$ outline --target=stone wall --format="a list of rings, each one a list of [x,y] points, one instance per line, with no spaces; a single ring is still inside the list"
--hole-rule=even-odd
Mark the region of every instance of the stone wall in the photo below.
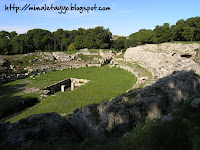
[[[50,68],[46,68],[48,69],[38,69],[31,71],[27,73],[16,74],[12,75],[7,75],[5,74],[0,77],[0,85],[3,84],[13,81],[17,80],[18,79],[23,79],[30,76],[33,76],[47,73],[48,72],[52,71],[52,69]]]
[[[91,67],[101,67],[103,65],[99,64],[89,64],[86,66]]]
[[[41,96],[43,97],[44,95],[44,97],[55,93],[59,91],[64,92],[66,89],[71,87],[70,91],[71,90],[75,90],[74,89],[83,85],[84,85],[90,81],[91,80],[83,79],[71,78],[67,78],[67,79],[60,81],[44,88],[43,90],[43,94]]]
[[[87,52],[79,52],[79,54],[86,55],[99,55],[99,53],[95,53]]]
[[[72,79],[68,78],[64,80],[63,80],[51,85],[44,88],[43,90],[49,90],[51,95],[52,94],[53,94],[59,91],[61,91],[61,86],[64,85],[65,85],[65,89],[71,87],[71,80]]]
[[[91,80],[84,79],[70,78],[72,83],[74,83],[75,87],[79,87],[83,85],[84,85],[90,81]]]
[[[23,69],[27,71],[27,73],[23,73],[19,74],[11,75],[10,76],[5,74],[0,76],[0,85],[3,84],[13,81],[18,80],[16,79],[21,79],[25,78],[29,76],[33,76],[48,73],[46,72],[50,72],[54,70],[60,70],[77,68],[92,67],[100,67],[106,64],[110,63],[110,62],[115,54],[111,51],[106,52],[100,51],[100,53],[91,53],[87,51],[82,51],[84,52],[78,52],[74,54],[70,55],[68,55],[63,52],[53,52],[53,54],[46,52],[40,53],[44,59],[49,60],[54,60],[54,58],[55,58],[57,62],[52,64],[43,64],[35,66],[30,66],[26,68]],[[87,55],[100,55],[101,53],[102,59],[97,60],[97,64],[95,63],[87,62],[80,60],[75,60],[80,54]]]

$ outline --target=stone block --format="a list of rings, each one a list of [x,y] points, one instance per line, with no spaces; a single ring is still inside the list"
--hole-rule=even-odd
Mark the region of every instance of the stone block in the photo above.
[[[61,85],[61,92],[65,92],[65,85]]]
[[[75,83],[73,82],[71,82],[71,90],[72,92],[75,88]]]

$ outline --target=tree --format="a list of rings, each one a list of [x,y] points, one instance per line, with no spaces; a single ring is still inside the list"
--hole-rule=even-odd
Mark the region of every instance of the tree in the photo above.
[[[126,39],[125,42],[125,47],[126,49],[130,47],[136,47],[138,42],[136,38],[132,38],[130,39]]]
[[[94,37],[94,39],[96,43],[97,48],[102,48],[100,49],[109,48],[111,46],[111,42],[110,40],[112,37],[112,33],[108,30],[110,29],[106,29],[106,30],[102,27],[98,26],[100,27],[97,27],[94,29],[94,33],[96,34],[92,34]]]
[[[82,44],[83,48],[90,48],[88,49],[96,48],[97,47],[95,41],[93,37],[87,36],[86,37],[85,36]]]
[[[157,27],[153,30],[154,34],[153,43],[158,44],[156,43],[168,42],[170,41],[170,37],[171,33],[170,32],[170,28],[169,23],[164,23],[163,26],[155,26]]]
[[[130,39],[137,39],[139,45],[140,44],[148,44],[152,43],[152,39],[154,35],[153,36],[153,31],[149,29],[148,30],[146,29],[143,29],[139,30],[139,32],[134,33],[129,36]]]
[[[125,42],[124,41],[126,40],[122,39],[118,39],[114,41],[114,49],[119,51],[120,50],[125,48]]]
[[[68,47],[68,49],[69,51],[76,50],[75,43],[71,43]]]
[[[76,49],[78,49],[85,48],[83,44],[84,42],[84,36],[83,35],[79,35],[81,36],[77,36],[74,40],[74,42]]]
[[[10,31],[10,35],[9,38],[11,39],[17,36],[18,34],[17,35],[16,31],[12,31],[11,33]]]
[[[48,49],[49,45],[53,43],[53,39],[51,35],[51,32],[47,30],[39,29],[32,29],[34,30],[29,30],[27,33],[27,38],[28,36],[31,40],[32,38],[33,48],[35,52],[35,50],[44,51]]]
[[[194,29],[191,27],[184,27],[183,29],[182,36],[184,41],[192,41],[194,37]]]
[[[10,38],[9,40],[10,33],[6,31],[2,30],[1,32],[0,30],[0,54],[9,54],[10,48],[10,44],[9,46]]]

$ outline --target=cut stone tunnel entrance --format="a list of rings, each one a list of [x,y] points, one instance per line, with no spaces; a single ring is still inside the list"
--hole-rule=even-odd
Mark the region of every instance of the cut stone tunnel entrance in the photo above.
[[[91,80],[83,79],[71,78],[67,78],[67,79],[60,81],[44,88],[43,90],[43,94],[44,96],[48,96],[55,93],[59,91],[63,92],[68,91],[72,91],[76,88],[81,86],[84,85],[90,81]]]

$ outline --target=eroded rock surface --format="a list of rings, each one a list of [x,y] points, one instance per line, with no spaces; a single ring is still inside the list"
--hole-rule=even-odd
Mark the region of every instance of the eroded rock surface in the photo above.
[[[196,71],[196,73],[200,74],[200,69],[199,71],[200,64],[196,63],[194,60],[195,54],[196,56],[196,52],[195,50],[200,47],[200,44],[178,44],[165,43],[161,44],[150,44],[139,46],[132,48],[128,48],[124,56],[125,60],[131,63],[136,61],[137,62],[143,67],[150,71],[153,75],[154,79],[158,79],[168,75],[172,73],[173,71],[178,70],[188,70],[192,69]]]
[[[191,106],[194,108],[199,108],[200,106],[200,98],[196,98],[191,102]]]
[[[110,100],[102,102],[98,104],[93,104],[77,109],[69,116],[63,118],[56,113],[52,113],[33,115],[19,121],[10,124],[2,122],[0,124],[0,132],[1,130],[0,138],[2,143],[12,143],[20,145],[28,143],[30,144],[38,141],[45,142],[60,141],[58,142],[67,141],[75,141],[89,137],[104,138],[115,136],[121,136],[133,128],[137,123],[144,123],[149,120],[156,118],[160,118],[164,115],[170,112],[184,103],[193,95],[200,90],[200,78],[195,74],[193,70],[188,71],[175,71],[170,75],[160,79],[156,83],[139,90],[134,90]],[[198,107],[199,105],[199,99],[198,102]],[[167,120],[169,120],[168,116]]]
[[[54,56],[49,52],[42,52],[40,53],[42,57],[46,60],[50,60],[51,61],[55,60]]]
[[[105,101],[99,104],[95,104],[87,106],[81,108],[76,110],[68,119],[73,125],[80,134],[84,137],[100,137],[119,136],[125,133],[131,129],[138,123],[143,123],[154,118],[159,118],[163,115],[170,112],[170,111],[184,103],[189,97],[199,90],[200,81],[199,77],[194,74],[194,71],[177,71],[172,74],[157,81],[156,83],[141,90],[135,91],[130,91],[123,95],[117,97],[108,101]]]
[[[68,55],[64,52],[53,52],[53,55],[56,59],[57,60],[61,62],[68,61],[72,60],[71,59],[70,55]]]
[[[59,142],[74,141],[78,141],[79,139],[75,131],[68,121],[67,120],[62,118],[59,114],[55,113],[45,113],[47,114],[43,114],[33,115],[11,124],[2,122],[0,124],[0,132],[1,130],[0,138],[0,142],[14,144],[18,145],[29,144],[33,144],[33,143],[38,141],[47,143],[59,141]]]

